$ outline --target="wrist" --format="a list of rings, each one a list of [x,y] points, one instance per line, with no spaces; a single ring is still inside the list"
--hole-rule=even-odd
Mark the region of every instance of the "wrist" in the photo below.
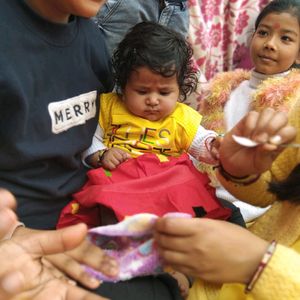
[[[220,175],[225,179],[228,181],[232,181],[231,182],[243,185],[247,185],[255,182],[260,176],[260,174],[256,174],[240,176],[233,175],[226,171],[221,163],[216,167],[215,167],[218,171],[219,175]]]
[[[105,153],[109,150],[106,148],[104,149],[102,149],[97,152],[97,166],[100,167],[102,166],[102,162],[104,158]]]
[[[274,239],[268,246],[263,255],[260,261],[251,277],[247,281],[246,287],[245,288],[245,292],[247,293],[251,292],[255,285],[258,280],[262,274],[266,266],[267,266],[271,259],[276,249],[277,243]]]

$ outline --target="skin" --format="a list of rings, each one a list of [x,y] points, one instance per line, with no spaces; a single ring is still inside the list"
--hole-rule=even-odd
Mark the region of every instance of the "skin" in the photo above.
[[[0,256],[1,260],[0,277],[0,300],[19,299],[45,300],[50,299],[58,300],[61,299],[69,300],[74,299],[84,299],[88,300],[105,299],[79,288],[61,272],[42,257],[46,255],[68,251],[80,245],[85,238],[87,231],[86,225],[80,224],[62,230],[38,232],[35,234],[20,236],[11,240],[2,241],[0,244]],[[17,222],[17,218],[12,209],[15,205],[15,200],[12,194],[5,190],[0,189],[0,237],[2,238],[11,228]]]
[[[269,75],[280,73],[288,70],[295,62],[300,63],[300,29],[298,19],[285,11],[284,13],[271,13],[262,19],[251,40],[250,51],[252,61],[257,72]]]
[[[248,283],[266,250],[268,243],[241,227],[231,223],[217,220],[193,218],[189,219],[162,218],[156,223],[154,236],[160,253],[166,264],[179,271],[212,283],[228,283],[232,282],[243,283]],[[277,112],[271,109],[266,109],[259,113],[253,111],[247,114],[223,139],[219,149],[221,163],[226,171],[235,176],[240,177],[250,174],[259,174],[267,170],[278,155],[283,149],[279,144],[291,142],[296,137],[296,129],[288,125],[287,115],[281,112]],[[268,142],[263,145],[251,148],[241,146],[233,141],[232,134],[250,137],[259,142]],[[269,142],[276,139],[276,144]]]
[[[52,22],[57,23],[68,23],[69,19],[71,15],[79,16],[89,18],[95,16],[99,10],[106,2],[106,0],[46,0],[48,1],[40,0],[26,0],[27,4],[40,15],[46,19]]]
[[[175,110],[180,94],[179,86],[176,78],[176,74],[170,77],[164,77],[159,74],[153,72],[146,67],[140,67],[133,71],[132,71],[124,90],[123,95],[123,101],[128,110],[133,114],[150,121],[158,121],[163,119],[169,115]]]
[[[66,252],[57,252],[57,254],[47,256],[44,261],[50,262],[58,271],[63,273],[67,276],[76,281],[89,288],[97,288],[101,282],[95,279],[85,272],[82,264],[87,265],[109,276],[115,276],[118,272],[118,267],[116,262],[105,254],[103,250],[87,241],[85,238],[77,246]],[[39,233],[44,233],[46,237],[45,231],[39,230],[34,230],[27,228],[19,227],[15,232],[11,240],[17,240],[25,236],[34,236]],[[89,256],[85,254],[89,252]]]
[[[6,190],[2,189],[0,189],[0,200],[1,198],[0,205],[0,221],[1,219],[0,226],[0,240],[5,237],[6,233],[7,234],[17,221],[17,218],[15,214],[12,209],[15,208],[16,203],[15,199],[11,193]]]

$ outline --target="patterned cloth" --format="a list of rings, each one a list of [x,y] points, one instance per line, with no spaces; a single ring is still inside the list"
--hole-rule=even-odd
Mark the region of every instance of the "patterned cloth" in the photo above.
[[[189,0],[190,25],[189,26],[189,39],[193,47],[194,53],[195,64],[202,74],[200,80],[204,82],[214,77],[217,73],[238,68],[250,69],[253,66],[250,60],[248,47],[251,36],[254,30],[254,23],[258,13],[271,0]],[[198,92],[190,96],[187,102],[191,107],[198,108],[200,100],[199,93],[201,93],[201,85]]]
[[[163,264],[159,256],[152,237],[153,233],[153,229],[157,216],[152,214],[143,213],[128,217],[123,221],[113,225],[103,226],[95,228],[89,230],[88,237],[91,242],[105,250],[108,254],[116,259],[119,264],[119,274],[115,277],[108,277],[97,271],[87,266],[85,267],[87,272],[99,280],[113,282],[128,280],[134,277],[150,275],[162,273],[164,271]],[[163,217],[182,217],[186,218],[191,217],[189,214],[179,213],[168,213]]]

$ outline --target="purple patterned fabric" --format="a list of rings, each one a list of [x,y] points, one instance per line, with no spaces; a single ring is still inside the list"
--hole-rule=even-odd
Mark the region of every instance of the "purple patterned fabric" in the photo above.
[[[93,243],[101,248],[118,261],[119,265],[119,274],[115,277],[108,277],[101,273],[87,266],[85,266],[87,272],[91,275],[100,280],[105,281],[114,282],[126,280],[139,276],[144,276],[154,274],[158,274],[163,272],[163,263],[160,258],[157,251],[152,237],[154,224],[158,216],[151,214],[143,213],[141,214],[133,215],[114,225],[101,226],[89,230],[88,235],[88,239]],[[182,217],[187,218],[192,217],[188,214],[182,213],[168,213],[163,217]]]

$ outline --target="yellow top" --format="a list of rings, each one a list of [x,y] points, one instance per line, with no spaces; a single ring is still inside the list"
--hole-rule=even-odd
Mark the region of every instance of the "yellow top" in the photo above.
[[[127,110],[119,96],[115,93],[103,94],[100,101],[101,105],[99,120],[100,125],[104,131],[104,136],[103,143],[109,148],[114,147],[118,147],[130,153],[133,158],[145,153],[154,153],[169,156],[178,156],[184,152],[187,152],[199,128],[202,116],[192,108],[182,103],[177,103],[176,107],[172,114],[164,119],[153,122],[139,117],[132,114]]]
[[[255,285],[251,293],[245,295],[244,290],[245,286],[240,284],[224,284],[220,290],[217,286],[204,284],[198,279],[192,289],[188,300],[248,300],[252,299],[259,300],[267,300],[282,299],[287,300],[300,298],[300,206],[286,201],[281,202],[277,201],[275,196],[267,191],[269,181],[273,179],[281,180],[285,179],[296,165],[300,163],[300,148],[286,148],[279,156],[273,164],[271,170],[264,173],[255,183],[245,186],[238,185],[219,177],[221,184],[238,198],[249,203],[260,206],[266,206],[272,203],[272,207],[251,226],[249,230],[264,239],[270,241],[274,239],[279,243],[273,256]],[[299,100],[290,112],[290,123],[298,129],[298,133],[295,141],[300,144],[300,102]]]

